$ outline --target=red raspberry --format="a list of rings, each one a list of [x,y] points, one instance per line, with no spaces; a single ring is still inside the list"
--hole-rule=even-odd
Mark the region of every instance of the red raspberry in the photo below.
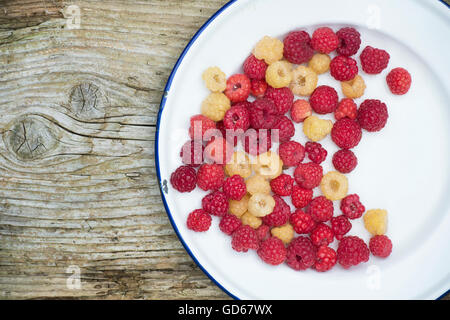
[[[223,138],[224,136],[230,145],[237,146],[238,143],[242,137],[242,132],[229,129],[226,129],[224,124],[222,120],[216,123],[217,129],[220,130]]]
[[[264,98],[261,99],[256,99],[252,104],[251,108],[249,108],[250,114],[250,123],[253,129],[271,129],[277,121],[277,112],[278,114],[277,108],[271,100]]]
[[[295,134],[295,128],[293,122],[287,117],[283,115],[278,117],[278,119],[276,123],[272,128],[272,132],[277,133],[273,131],[273,130],[278,130],[278,142],[282,142],[289,141]]]
[[[311,40],[309,34],[305,31],[292,31],[287,35],[283,41],[284,45],[283,54],[285,59],[292,63],[297,64],[301,64],[307,62],[313,57],[314,51],[310,45]]]
[[[375,256],[385,258],[389,256],[391,254],[392,250],[392,243],[391,241],[387,236],[383,235],[377,235],[373,237],[372,237],[369,242],[369,246],[371,253]]]
[[[203,162],[203,156],[204,148],[201,142],[192,140],[191,141],[187,141],[182,147],[182,148],[180,152],[180,157],[182,158],[182,162],[187,165],[194,167],[196,167],[200,166]]]
[[[283,115],[291,109],[294,100],[294,96],[292,92],[288,87],[278,88],[274,88],[269,86],[265,94],[264,98],[271,100],[275,104],[277,111],[278,115]]]
[[[350,194],[345,197],[345,198],[341,200],[340,208],[343,214],[349,219],[355,219],[360,218],[365,211],[365,209],[364,205],[360,202],[360,197],[356,194]]]
[[[316,226],[313,230],[310,235],[310,238],[313,244],[317,247],[324,245],[326,246],[332,242],[333,242],[334,238],[334,234],[332,229],[327,225],[323,223],[320,223],[316,225]]]
[[[195,115],[190,118],[190,125],[189,132],[191,139],[198,141],[199,140],[205,140],[205,132],[211,129],[216,129],[216,125],[215,122],[205,116],[201,115]]]
[[[254,156],[267,152],[271,147],[271,135],[269,130],[262,129],[260,130],[247,130],[244,136],[243,141],[243,145],[246,152]]]
[[[313,49],[322,53],[328,54],[337,49],[339,43],[339,39],[332,29],[328,27],[322,27],[315,30],[312,36],[311,45]]]
[[[371,74],[378,74],[382,72],[387,66],[389,62],[390,56],[385,50],[374,48],[368,45],[361,53],[360,57],[362,68],[366,73]]]
[[[233,232],[232,237],[231,245],[234,250],[240,252],[246,252],[250,249],[257,250],[259,246],[259,240],[256,231],[248,225],[241,226]]]
[[[316,249],[309,238],[303,236],[299,236],[291,241],[287,249],[286,261],[289,267],[295,270],[305,270],[313,266],[315,262],[316,258]]]
[[[333,216],[334,209],[332,201],[328,199],[323,196],[318,196],[311,201],[308,208],[307,209],[307,213],[311,214],[312,217],[315,221],[320,222],[325,222],[331,219]]]
[[[386,78],[387,83],[390,90],[393,94],[400,95],[406,94],[409,90],[411,85],[411,80],[412,82],[411,76],[409,72],[403,68],[394,68],[394,69],[390,71]]]
[[[313,197],[313,190],[303,188],[297,185],[295,185],[292,190],[291,198],[292,200],[292,204],[297,208],[303,208],[307,206],[311,201]]]
[[[270,237],[270,228],[268,225],[262,224],[256,229],[257,236],[260,241],[263,241]]]
[[[268,85],[265,80],[260,80],[252,79],[251,82],[251,95],[252,95],[256,98],[260,98],[264,97],[265,94],[268,87]]]
[[[283,243],[279,238],[275,237],[270,237],[262,242],[258,248],[257,253],[262,260],[268,264],[274,265],[278,265],[284,262],[286,258],[286,249]]]
[[[323,148],[321,144],[316,142],[307,142],[305,145],[305,149],[308,154],[308,158],[313,162],[317,164],[321,163],[326,159],[327,155],[327,151]]]
[[[235,74],[228,78],[226,88],[224,94],[228,97],[231,102],[237,102],[246,101],[250,93],[251,84],[249,78],[244,74]]]
[[[360,141],[362,136],[362,132],[361,128],[357,122],[348,118],[343,118],[335,122],[331,131],[331,137],[337,146],[343,149],[350,149],[358,145]]]
[[[379,131],[385,126],[388,118],[388,111],[385,103],[383,103],[379,100],[373,99],[367,99],[361,103],[358,113],[357,120],[360,126],[364,129],[370,132],[374,132]]]
[[[237,129],[241,129],[245,132],[250,126],[249,112],[247,108],[244,106],[234,106],[232,107],[226,111],[223,122],[226,129],[237,130]]]
[[[205,191],[210,190],[215,190],[221,187],[225,178],[225,174],[222,166],[217,164],[204,164],[200,166],[197,175],[197,184],[201,189]]]
[[[339,39],[339,45],[336,50],[338,54],[346,56],[351,56],[357,53],[360,47],[361,41],[361,37],[359,32],[355,29],[351,27],[344,27],[339,30],[336,34]]]
[[[278,153],[285,167],[289,167],[299,165],[303,161],[305,154],[305,150],[303,146],[299,143],[295,141],[288,141],[280,144],[279,148]]]
[[[362,262],[367,262],[369,258],[369,250],[367,246],[362,239],[356,236],[347,236],[343,237],[339,244],[337,251],[337,259],[339,263],[346,269],[354,265],[357,265]]]
[[[343,236],[344,235],[349,232],[352,226],[351,222],[349,221],[345,215],[339,215],[341,216],[333,217],[331,220],[331,228],[337,240],[341,240]]]
[[[306,213],[303,211],[299,209],[297,209],[294,214],[292,214],[290,218],[290,222],[293,227],[295,232],[299,234],[308,234],[315,228],[316,224],[316,223],[310,214]]]
[[[245,61],[243,65],[243,69],[245,74],[251,79],[259,80],[263,80],[265,77],[266,70],[267,68],[267,64],[262,60],[257,59],[252,53]]]
[[[314,266],[315,270],[320,272],[324,272],[330,270],[336,264],[337,260],[337,256],[336,251],[329,247],[324,245],[323,245],[318,248],[316,255],[316,260]]]
[[[321,180],[323,176],[323,168],[319,165],[310,161],[309,163],[302,163],[295,169],[294,174],[294,178],[297,183],[302,187],[308,189],[312,189],[320,185]]]
[[[202,200],[202,207],[204,211],[210,214],[217,216],[224,216],[228,211],[229,205],[228,200],[226,194],[220,191],[215,191],[205,196]]]
[[[239,218],[232,214],[231,214],[226,213],[221,219],[219,225],[220,230],[225,233],[225,234],[230,235],[238,228],[242,225],[241,221]]]
[[[309,101],[312,108],[316,113],[321,114],[325,114],[330,113],[335,111],[338,105],[338,95],[335,89],[329,86],[325,85],[321,85],[316,88],[311,95]]]
[[[204,150],[204,156],[206,161],[207,159],[209,163],[226,164],[231,158],[233,154],[234,148],[229,141],[221,137],[213,137],[210,142],[208,142]]]
[[[281,175],[275,178],[270,181],[271,191],[280,196],[287,196],[291,195],[293,187],[294,180],[290,175],[286,174],[281,174]]]
[[[340,55],[333,58],[330,64],[330,73],[336,80],[341,81],[348,81],[353,79],[357,75],[358,71],[357,62],[352,58]]]
[[[188,215],[187,222],[187,228],[197,232],[203,232],[208,230],[211,224],[211,217],[208,213],[201,209],[198,209],[193,211]]]
[[[308,101],[301,99],[297,99],[293,104],[290,112],[292,120],[297,123],[303,122],[304,120],[312,114],[312,109]]]
[[[336,120],[339,120],[346,117],[352,119],[352,120],[356,119],[357,115],[357,106],[355,102],[352,99],[348,98],[343,98],[339,103],[334,115],[335,115]]]
[[[233,103],[232,106],[235,107],[247,107],[245,108],[250,109],[252,105],[252,102],[248,101],[240,101],[242,102]]]
[[[354,153],[350,150],[346,149],[341,149],[334,154],[332,160],[333,165],[337,171],[338,171],[342,173],[349,173],[354,170],[358,163],[357,158]]]
[[[233,176],[226,179],[223,185],[223,190],[226,195],[229,199],[236,200],[238,201],[242,199],[247,192],[246,187],[245,181],[244,180],[241,176],[237,175],[233,175]]]
[[[291,214],[290,208],[288,204],[280,197],[276,195],[273,196],[273,197],[275,201],[275,206],[273,210],[270,214],[263,217],[262,219],[263,223],[271,227],[276,227],[281,226],[287,223]]]
[[[195,189],[197,181],[197,176],[196,171],[192,167],[186,166],[180,166],[171,174],[170,181],[172,185],[177,191],[182,192],[190,192]]]

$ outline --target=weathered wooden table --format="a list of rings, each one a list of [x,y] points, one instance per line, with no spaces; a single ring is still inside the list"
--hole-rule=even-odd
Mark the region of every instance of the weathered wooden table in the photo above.
[[[154,139],[156,119],[160,100],[166,80],[181,51],[195,32],[226,0],[69,1],[53,0],[0,0],[0,298],[72,298],[127,299],[228,298],[199,269],[184,250],[173,231],[160,199],[154,161]]]

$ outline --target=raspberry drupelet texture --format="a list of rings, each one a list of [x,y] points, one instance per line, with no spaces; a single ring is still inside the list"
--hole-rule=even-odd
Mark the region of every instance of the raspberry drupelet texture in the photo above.
[[[265,36],[254,46],[253,52],[254,56],[258,59],[262,59],[269,65],[277,61],[282,59],[283,55],[283,49],[284,45],[279,39],[267,36]]]
[[[332,160],[333,165],[337,171],[341,172],[342,173],[348,173],[352,172],[357,165],[358,161],[356,156],[351,150],[345,149],[341,149],[334,154]]]
[[[171,174],[170,181],[172,185],[177,191],[182,192],[190,192],[195,189],[197,182],[197,175],[196,170],[189,166],[180,166]]]
[[[210,130],[216,129],[216,123],[207,117],[203,115],[195,115],[190,118],[190,124],[189,133],[192,140],[199,141],[205,140],[206,135],[204,134],[209,130]]]
[[[279,238],[275,237],[271,237],[263,241],[262,241],[257,251],[258,256],[266,263],[272,265],[278,265],[284,262],[286,258],[286,249],[283,242]]]
[[[290,208],[288,204],[280,197],[274,194],[273,198],[275,201],[275,207],[274,207],[272,212],[262,218],[263,223],[271,227],[276,227],[281,226],[287,223],[291,214]]]
[[[388,116],[388,112],[386,104],[376,99],[367,99],[361,103],[357,116],[357,120],[360,126],[364,129],[370,132],[375,132],[379,131],[384,128],[387,122]]]
[[[225,214],[221,219],[219,225],[219,229],[223,232],[228,235],[230,235],[237,229],[242,225],[241,221],[239,218],[232,214]]]
[[[319,165],[310,161],[309,163],[302,163],[298,165],[294,172],[294,178],[298,185],[306,189],[312,189],[320,185],[323,175],[323,168]]]
[[[371,74],[378,74],[382,72],[388,65],[390,57],[389,53],[384,50],[367,46],[361,53],[360,57],[362,68],[366,73]]]
[[[321,272],[325,272],[333,268],[337,261],[337,256],[336,251],[331,248],[327,246],[320,246],[317,250],[316,256],[316,260],[314,266],[313,266],[315,270]]]
[[[284,45],[283,55],[286,60],[294,64],[299,64],[307,62],[310,60],[314,53],[314,50],[312,49],[310,44],[311,40],[309,34],[305,31],[292,31],[285,37],[283,41]]]
[[[299,236],[291,241],[291,242],[287,248],[286,261],[289,267],[295,270],[305,270],[313,266],[315,262],[316,258],[316,249],[309,238],[303,236]]]
[[[280,144],[279,148],[278,153],[285,167],[290,167],[299,165],[303,160],[305,156],[305,150],[303,146],[299,142],[293,141],[288,141]]]
[[[351,56],[357,53],[360,47],[361,43],[361,37],[359,32],[355,29],[351,27],[345,27],[336,32],[339,39],[339,45],[336,50],[338,54],[346,56]]]
[[[188,215],[187,222],[187,228],[197,232],[203,232],[208,230],[211,224],[211,217],[208,213],[201,209],[198,209],[193,211]]]
[[[326,54],[324,54],[316,53],[311,59],[308,63],[308,67],[312,69],[316,74],[322,74],[328,71],[330,66],[331,58]]]
[[[357,121],[347,118],[343,118],[335,122],[331,131],[331,137],[337,146],[343,149],[350,149],[358,145],[361,139],[362,135],[362,131],[360,126]]]
[[[342,198],[340,205],[340,209],[345,216],[349,219],[356,219],[361,217],[365,211],[365,209],[364,205],[360,202],[360,197],[356,194],[349,194],[351,195],[347,195],[343,200]]]
[[[298,209],[291,215],[290,220],[290,222],[294,229],[296,233],[301,234],[308,234],[315,228],[316,224],[316,223],[310,214],[303,211],[303,210]]]
[[[309,100],[310,105],[315,112],[319,114],[325,114],[330,113],[335,111],[338,105],[338,95],[335,89],[329,86],[325,85],[321,85],[316,88],[312,94]]]
[[[363,262],[367,262],[369,258],[369,249],[363,240],[356,236],[347,236],[342,238],[342,239],[339,243],[337,251],[337,259],[339,264],[346,269],[350,268],[351,266],[355,266]]]
[[[271,132],[273,133],[277,132],[273,130],[278,130],[278,141],[275,142],[285,142],[290,140],[295,134],[295,127],[292,121],[287,117],[283,115],[278,117],[277,121],[273,127]]]
[[[334,238],[334,233],[332,229],[327,225],[323,223],[320,223],[316,225],[316,226],[313,230],[310,235],[310,238],[313,244],[317,247],[324,245],[326,246],[332,242],[333,242]]]
[[[223,120],[225,113],[231,106],[230,100],[227,96],[222,93],[213,92],[203,100],[201,107],[201,113],[208,118],[214,121],[219,121]]]
[[[373,237],[372,237],[369,242],[369,248],[371,253],[375,256],[385,258],[389,256],[391,254],[392,250],[392,243],[390,239],[387,236],[383,235],[377,235]]]
[[[291,118],[294,122],[299,123],[304,121],[307,117],[311,116],[312,112],[312,109],[308,101],[299,99],[300,100],[296,100],[293,104],[290,112]]]
[[[252,195],[258,193],[260,193],[269,194],[271,189],[270,184],[263,176],[259,174],[255,174],[246,180],[246,185],[248,193]]]
[[[301,186],[295,185],[294,187],[293,185],[291,197],[292,203],[296,208],[303,208],[307,206],[310,202],[312,200],[313,194],[313,190],[309,189],[302,188]]]
[[[307,213],[309,213],[316,222],[325,222],[330,220],[333,216],[334,209],[332,201],[328,199],[323,196],[318,196],[311,201],[308,208],[307,209]]]
[[[304,120],[303,129],[304,134],[311,140],[315,142],[319,141],[325,138],[331,131],[333,126],[333,122],[331,120],[321,119],[313,115],[312,115]]]
[[[243,141],[244,150],[250,155],[255,156],[262,154],[270,150],[272,145],[271,138],[271,134],[269,130],[262,129],[260,130],[247,130],[244,136]]]
[[[260,98],[264,97],[266,90],[267,92],[268,85],[266,81],[264,79],[260,80],[252,79],[251,82],[251,89],[250,91],[251,95],[255,97],[256,98]]]
[[[206,145],[204,152],[204,156],[205,160],[209,163],[215,163],[223,165],[229,162],[233,154],[233,145],[229,141],[225,139],[220,136],[214,136]]]
[[[337,108],[334,113],[336,120],[339,120],[346,117],[350,119],[355,120],[357,116],[357,106],[355,102],[352,99],[348,98],[343,98],[339,103]]]
[[[192,141],[187,141],[182,147],[180,152],[180,156],[182,160],[183,164],[188,165],[194,167],[199,167],[203,162],[203,155],[204,149],[203,145],[200,141],[190,140]]]
[[[265,77],[266,70],[267,68],[267,64],[262,60],[257,59],[253,54],[250,54],[250,55],[245,61],[243,65],[243,69],[245,74],[251,79],[258,80],[263,80]]]
[[[270,237],[270,227],[264,224],[261,224],[256,230],[257,236],[260,241],[263,241]]]
[[[272,101],[276,107],[276,111],[278,115],[283,115],[291,109],[294,100],[294,96],[290,89],[286,87],[280,88],[274,88],[269,86],[264,96],[264,98],[268,99]]]
[[[233,232],[232,237],[231,245],[234,250],[240,252],[246,252],[252,249],[257,250],[259,246],[259,240],[256,231],[248,225],[243,225],[238,228]]]
[[[353,79],[349,81],[341,82],[341,86],[343,94],[348,98],[355,99],[360,97],[364,94],[366,87],[364,80],[360,75],[356,75]]]
[[[275,178],[270,181],[271,190],[277,195],[282,196],[287,196],[291,195],[293,187],[294,180],[290,175],[286,174],[281,174],[281,175]]]
[[[288,244],[291,242],[295,235],[295,233],[292,226],[288,223],[284,225],[279,227],[275,227],[271,229],[271,232],[272,236],[279,238],[284,244]]]
[[[225,171],[228,176],[239,175],[244,178],[249,178],[252,174],[252,170],[250,162],[250,157],[249,159],[248,155],[241,151],[238,151],[234,152],[230,160],[225,166]]]
[[[250,197],[249,195],[245,195],[242,199],[238,201],[229,199],[229,212],[239,218],[246,212],[248,208],[248,204]]]
[[[250,123],[252,128],[257,129],[270,129],[273,127],[277,120],[278,113],[278,109],[274,103],[271,100],[264,98],[260,99],[256,99],[252,104],[251,108],[249,109],[250,113]]]
[[[223,191],[228,198],[233,200],[237,200],[238,201],[242,199],[247,192],[246,185],[244,180],[241,176],[237,175],[233,175],[233,176],[226,179],[223,185]]]
[[[241,217],[241,221],[243,225],[248,225],[254,229],[256,230],[256,229],[262,225],[262,221],[260,217],[257,217],[248,212],[245,212]]]
[[[317,51],[321,53],[328,54],[337,49],[339,43],[339,39],[332,29],[328,27],[322,27],[315,30],[312,36],[311,43],[312,48]]]
[[[344,235],[349,232],[352,226],[351,222],[348,219],[345,215],[339,215],[341,216],[333,217],[331,220],[331,228],[337,240],[341,240]]]
[[[215,190],[221,187],[223,183],[225,178],[225,174],[222,166],[217,164],[204,164],[200,166],[200,167],[197,173],[197,184],[201,189],[206,191],[209,190]]]
[[[387,211],[382,209],[371,209],[366,212],[363,217],[364,223],[365,228],[373,235],[382,235],[386,233],[387,227]]]
[[[330,65],[330,72],[333,77],[334,78],[339,81],[350,81],[355,77],[358,72],[357,62],[352,58],[340,55],[332,59]]]
[[[409,91],[411,84],[412,81],[410,73],[405,69],[403,68],[394,68],[396,69],[391,70],[386,77],[386,81],[390,90],[393,94],[399,95],[403,95],[405,94]]]
[[[235,74],[228,78],[226,85],[225,94],[231,102],[239,102],[246,101],[250,94],[250,90],[251,86],[250,79],[244,74]]]
[[[202,207],[204,211],[212,215],[219,216],[224,216],[228,211],[229,205],[227,197],[223,192],[219,191],[215,191],[205,196],[202,200]]]
[[[245,132],[250,126],[250,121],[248,108],[244,106],[233,106],[228,110],[226,112],[223,121],[225,129],[236,130],[241,129]]]
[[[308,158],[313,162],[317,164],[321,163],[326,159],[327,155],[327,151],[323,148],[321,144],[316,142],[307,142],[305,145],[305,149],[308,155]]]

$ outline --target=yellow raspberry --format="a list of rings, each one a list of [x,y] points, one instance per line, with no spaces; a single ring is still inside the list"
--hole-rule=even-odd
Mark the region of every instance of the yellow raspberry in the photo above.
[[[210,91],[215,92],[223,92],[226,88],[226,77],[225,73],[220,70],[220,68],[213,66],[215,67],[210,67],[204,71],[202,75],[202,79],[204,80],[206,86]]]
[[[316,53],[311,59],[308,64],[308,65],[314,72],[318,74],[322,74],[328,71],[330,66],[331,58],[326,54]]]
[[[378,209],[371,209],[366,212],[363,217],[365,228],[373,235],[382,235],[386,233],[387,227],[387,212],[386,210]]]
[[[225,172],[228,176],[239,175],[245,179],[246,178],[250,177],[252,173],[252,170],[249,157],[243,152],[239,151],[236,151],[233,155],[230,161],[226,164],[225,168]]]
[[[289,86],[292,79],[292,67],[290,63],[286,61],[277,61],[268,66],[266,73],[266,82],[271,86],[275,88],[281,88]]]
[[[318,78],[317,74],[310,68],[300,65],[292,73],[292,81],[290,87],[291,91],[296,95],[307,96],[311,95],[314,90],[317,86]]]
[[[330,133],[333,126],[333,122],[331,120],[327,120],[321,119],[316,116],[312,115],[305,119],[303,125],[303,131],[306,136],[311,140],[315,142],[319,141],[323,139]]]
[[[343,199],[347,195],[348,189],[348,180],[346,176],[339,172],[335,171],[330,171],[322,177],[320,187],[325,197],[330,200],[334,201]]]
[[[258,193],[260,193],[269,194],[271,189],[270,184],[262,175],[256,174],[246,180],[246,184],[247,192],[251,194],[252,195]]]
[[[266,179],[273,179],[279,176],[282,172],[283,167],[283,163],[279,155],[275,152],[268,151],[268,152],[259,155],[256,159],[255,163],[252,165],[254,170],[259,174]]]
[[[248,203],[248,212],[253,215],[257,217],[263,217],[271,213],[272,213],[273,210],[275,206],[275,201],[271,195],[267,194],[260,193],[256,193],[251,196]]]
[[[250,197],[247,193],[242,199],[238,201],[236,200],[229,200],[229,213],[233,214],[239,218],[248,210],[248,204]]]
[[[201,108],[201,113],[205,116],[214,121],[219,121],[223,120],[226,111],[230,109],[231,106],[230,101],[223,93],[217,93],[213,92],[203,102]]]
[[[271,229],[271,234],[276,237],[283,241],[283,243],[287,244],[291,242],[294,237],[294,230],[291,224],[287,224],[279,227],[275,227]]]
[[[249,225],[251,228],[256,229],[262,224],[262,219],[253,215],[248,212],[247,212],[242,215],[241,217],[241,221],[243,225]]]
[[[360,75],[356,75],[352,80],[345,82],[341,82],[341,86],[343,93],[346,97],[354,99],[357,98],[361,97],[364,93],[366,87],[365,83],[363,79]]]
[[[258,59],[264,59],[267,64],[271,64],[282,59],[283,55],[283,49],[284,47],[283,42],[278,39],[267,36],[264,36],[256,45],[253,51],[254,56]]]

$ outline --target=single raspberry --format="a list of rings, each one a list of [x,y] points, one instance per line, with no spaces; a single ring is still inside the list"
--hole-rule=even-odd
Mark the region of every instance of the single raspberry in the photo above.
[[[314,54],[314,50],[312,49],[310,44],[311,40],[309,34],[305,31],[292,31],[283,39],[284,47],[283,54],[285,59],[292,63],[297,64],[301,64],[307,62],[311,59]]]
[[[374,48],[368,45],[361,53],[360,57],[362,68],[366,73],[371,74],[378,74],[382,72],[387,66],[389,62],[390,56],[385,50]]]
[[[365,229],[373,235],[385,235],[387,228],[387,214],[388,214],[387,210],[381,209],[371,209],[367,210],[363,217],[364,225]]]
[[[333,127],[331,131],[331,137],[337,146],[343,149],[350,149],[358,145],[361,139],[362,135],[362,131],[360,125],[354,120],[347,118],[342,118],[334,123]]]
[[[337,240],[341,240],[344,235],[349,232],[352,227],[351,223],[345,215],[339,215],[341,216],[333,217],[331,220],[331,228]]]
[[[316,225],[316,226],[313,230],[310,235],[310,238],[313,244],[317,247],[324,245],[326,246],[332,242],[333,242],[334,238],[334,234],[332,229],[327,225],[323,223],[320,223]]]
[[[180,166],[171,174],[170,181],[172,185],[177,191],[182,192],[190,192],[195,189],[197,181],[197,175],[196,170],[189,166]]]
[[[332,201],[344,199],[343,198],[347,195],[348,191],[348,178],[344,175],[336,171],[328,171],[323,177],[320,186],[323,195],[328,199]]]
[[[213,92],[206,97],[203,101],[201,105],[201,113],[205,116],[211,120],[215,122],[223,120],[226,111],[231,108],[231,104],[229,98],[225,94],[217,92]]]
[[[313,266],[315,262],[316,258],[316,249],[309,238],[303,236],[299,236],[291,241],[291,242],[287,248],[286,263],[287,261],[288,266],[295,270],[305,270]]]
[[[235,74],[228,78],[227,83],[226,89],[224,92],[225,94],[231,102],[237,102],[246,101],[250,93],[251,86],[250,79],[244,74]]]
[[[332,201],[328,199],[323,196],[319,196],[311,200],[308,208],[307,209],[307,213],[309,213],[315,221],[320,222],[325,222],[330,220],[333,216],[334,209]]]
[[[392,250],[392,243],[390,239],[387,236],[383,235],[376,235],[370,239],[369,244],[370,252],[375,256],[384,258],[387,257],[391,254]]]
[[[272,265],[278,265],[284,262],[286,258],[286,249],[283,242],[279,238],[275,237],[270,237],[262,242],[259,247],[257,251],[258,256],[265,262]]]
[[[216,129],[216,126],[215,122],[203,115],[195,115],[190,118],[190,125],[189,132],[191,139],[196,141],[200,141],[204,140],[205,134],[208,130]]]
[[[226,77],[225,73],[220,70],[220,68],[216,67],[210,67],[204,71],[202,75],[202,79],[204,80],[206,86],[210,91],[215,92],[222,92],[225,90],[226,86]]]
[[[321,163],[326,159],[327,155],[327,151],[323,148],[321,144],[316,142],[307,142],[305,145],[305,149],[308,155],[308,158],[313,162],[317,164]]]
[[[298,209],[291,215],[290,220],[290,222],[294,229],[296,233],[301,234],[309,234],[315,227],[317,223],[314,220],[310,214],[305,212],[300,209]]]
[[[317,51],[327,54],[332,52],[332,51],[336,50],[339,44],[339,39],[332,29],[328,27],[322,27],[315,30],[312,36],[311,43],[312,48]]]
[[[303,122],[304,120],[312,114],[312,109],[308,101],[299,99],[300,100],[296,100],[293,104],[290,112],[292,120],[297,123]]]
[[[245,61],[243,65],[243,69],[245,74],[248,78],[258,80],[263,80],[265,77],[266,70],[267,68],[267,64],[262,60],[257,59],[253,54],[250,54],[250,55]]]
[[[406,94],[409,90],[411,85],[411,80],[412,82],[411,76],[409,72],[403,68],[394,68],[394,69],[390,71],[386,78],[387,83],[390,90],[393,94],[400,95]]]
[[[374,132],[379,131],[385,126],[388,118],[388,111],[385,103],[383,103],[379,100],[373,99],[367,99],[361,103],[358,113],[357,120],[360,126],[364,129],[370,132]]]
[[[287,196],[291,195],[293,187],[294,180],[290,175],[286,174],[281,174],[281,175],[275,178],[270,181],[271,191],[280,196]]]
[[[229,162],[232,156],[234,150],[233,146],[229,141],[225,139],[220,136],[214,136],[207,144],[204,150],[204,156],[205,160],[209,163],[215,163],[223,165]]]
[[[278,117],[278,119],[276,123],[273,127],[271,132],[275,135],[278,129],[278,142],[285,142],[290,140],[295,134],[295,128],[293,122],[287,117],[283,115]]]
[[[198,209],[193,211],[188,215],[187,222],[187,228],[197,232],[203,232],[208,230],[211,224],[211,217],[208,213],[201,209]]]
[[[240,252],[246,252],[250,249],[257,250],[259,246],[259,240],[256,231],[248,225],[243,225],[238,228],[233,232],[232,237],[231,245],[234,250]]]
[[[332,59],[330,65],[330,72],[333,77],[334,78],[339,81],[350,81],[355,77],[358,72],[357,62],[352,58],[340,55]]]
[[[337,251],[337,259],[339,263],[346,269],[354,265],[357,265],[362,262],[367,262],[369,258],[369,250],[367,246],[363,240],[356,236],[347,236],[342,238],[342,239],[339,243]]]
[[[320,185],[321,180],[323,176],[323,168],[319,165],[310,161],[309,163],[302,163],[298,165],[294,172],[294,178],[297,183],[302,187],[308,189],[312,189]]]
[[[321,85],[316,88],[310,97],[309,102],[312,108],[316,113],[321,114],[325,114],[330,113],[335,111],[338,105],[338,95],[335,89],[329,86],[325,85]]]
[[[245,132],[250,126],[249,112],[247,108],[244,106],[233,106],[227,111],[226,111],[223,122],[226,129],[237,130],[237,129],[241,129]]]
[[[289,62],[282,60],[284,61],[278,61],[273,63],[269,65],[266,72],[266,76],[265,80],[270,87],[277,88],[281,88],[289,86],[293,78],[292,70],[292,66]]]
[[[272,145],[271,139],[271,135],[269,130],[262,129],[260,130],[249,130],[244,134],[243,142],[244,150],[251,155],[256,156],[260,154],[264,153],[270,150]]]
[[[233,176],[226,179],[223,185],[223,190],[226,195],[229,199],[236,200],[238,201],[242,199],[247,192],[246,187],[245,181],[241,176],[237,175],[233,175]]]
[[[253,129],[271,129],[274,125],[276,123],[277,119],[278,110],[274,103],[271,100],[264,98],[260,99],[256,99],[252,104],[251,108],[249,109],[250,113],[250,123]]]
[[[260,80],[252,79],[251,82],[251,95],[252,95],[256,98],[260,98],[264,97],[268,87],[268,85],[264,79]]]
[[[351,56],[357,53],[360,47],[361,41],[361,37],[359,32],[355,29],[351,27],[345,27],[336,32],[339,39],[339,45],[336,50],[338,54],[346,56]]]
[[[304,120],[303,125],[303,132],[307,138],[315,142],[322,140],[331,132],[333,125],[332,120],[321,119],[314,115],[312,115]]]
[[[242,225],[241,221],[239,218],[232,214],[225,214],[221,219],[219,225],[220,230],[225,233],[225,234],[230,235],[237,229]]]
[[[357,106],[355,102],[352,99],[348,98],[343,98],[339,103],[337,108],[334,113],[336,120],[339,120],[346,117],[352,119],[352,120],[356,119],[357,115]]]
[[[272,212],[262,218],[264,224],[265,224],[271,227],[276,227],[281,226],[287,223],[291,214],[290,208],[288,204],[280,197],[274,194],[273,198],[275,201],[275,206]]]
[[[307,206],[309,204],[313,197],[313,190],[303,188],[297,185],[295,185],[292,190],[291,198],[292,200],[292,204],[297,208],[303,208]]]
[[[217,164],[204,164],[200,166],[197,175],[197,184],[201,189],[206,191],[209,190],[215,190],[221,187],[225,178],[225,174],[222,166]]]
[[[332,160],[333,165],[335,169],[342,173],[349,173],[354,170],[358,163],[356,155],[350,150],[346,149],[341,149],[334,154]]]
[[[213,215],[218,216],[224,216],[228,211],[229,206],[228,199],[225,193],[220,191],[215,191],[205,196],[202,200],[202,209],[206,212]]]
[[[256,229],[257,236],[260,241],[263,241],[270,237],[270,228],[268,225],[262,224]]]
[[[187,141],[182,147],[181,151],[180,152],[180,157],[182,158],[182,162],[187,165],[194,167],[196,167],[200,166],[203,162],[203,156],[204,148],[202,143],[198,141],[192,140],[191,141]]]
[[[360,197],[356,194],[350,194],[345,197],[345,198],[341,200],[340,208],[343,214],[349,219],[355,219],[360,218],[365,211],[365,209],[364,205],[360,202]]]
[[[288,87],[278,88],[274,88],[269,86],[264,96],[264,98],[271,100],[275,105],[277,110],[277,114],[282,115],[289,111],[293,105],[294,97],[293,93]]]
[[[337,260],[337,256],[336,251],[329,247],[322,245],[324,246],[320,246],[317,250],[316,256],[316,260],[314,266],[315,270],[320,272],[324,272],[329,270],[336,264]]]
[[[297,166],[302,162],[305,156],[305,150],[303,146],[299,143],[295,141],[288,141],[280,144],[279,148],[278,153],[285,167]]]
[[[270,65],[271,64],[282,59],[283,55],[283,43],[279,39],[267,36],[264,36],[254,47],[253,53],[257,59],[264,59],[265,62]]]

